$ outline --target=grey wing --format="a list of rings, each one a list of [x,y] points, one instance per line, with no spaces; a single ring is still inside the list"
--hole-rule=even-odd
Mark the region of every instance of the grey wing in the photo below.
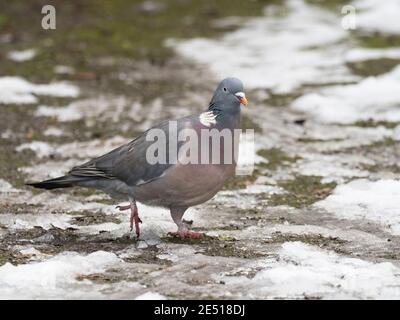
[[[106,154],[97,158],[91,160],[79,166],[72,168],[69,174],[75,176],[97,179],[117,179],[122,181],[131,186],[148,182],[161,177],[165,171],[172,165],[167,159],[166,163],[157,163],[153,164],[148,161],[146,157],[147,150],[155,141],[147,141],[146,136],[150,129],[140,136],[127,144],[117,148]],[[168,120],[153,128],[159,129],[165,134],[166,138],[165,151],[168,152],[169,144],[169,133],[170,129]],[[181,127],[189,117],[178,120],[178,127]]]

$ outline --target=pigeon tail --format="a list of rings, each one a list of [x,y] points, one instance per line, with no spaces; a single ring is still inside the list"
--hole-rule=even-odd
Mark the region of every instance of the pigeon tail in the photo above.
[[[47,180],[40,182],[32,183],[28,183],[27,185],[35,187],[35,188],[48,189],[48,190],[60,188],[67,188],[72,187],[78,183],[79,182],[83,182],[81,181],[87,180],[87,177],[81,177],[69,175],[65,175],[67,176],[63,176],[56,178]]]

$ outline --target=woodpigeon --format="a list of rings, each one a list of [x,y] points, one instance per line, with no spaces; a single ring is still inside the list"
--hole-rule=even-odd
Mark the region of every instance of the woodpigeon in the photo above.
[[[152,206],[168,208],[174,221],[179,228],[175,234],[181,237],[197,238],[203,235],[190,230],[192,221],[183,220],[183,215],[188,208],[202,203],[212,198],[222,187],[227,179],[235,174],[238,140],[236,133],[240,128],[240,105],[247,105],[242,82],[236,78],[226,78],[218,86],[207,109],[203,112],[181,118],[175,121],[165,121],[151,128],[130,142],[70,170],[67,175],[53,179],[28,184],[36,188],[51,189],[78,186],[99,189],[116,199],[129,201],[129,206],[118,206],[119,210],[131,210],[131,231],[135,225],[137,238],[140,234],[139,219],[136,201]]]

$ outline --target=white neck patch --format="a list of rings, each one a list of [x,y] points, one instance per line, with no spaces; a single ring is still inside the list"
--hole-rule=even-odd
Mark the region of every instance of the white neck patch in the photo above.
[[[200,114],[199,119],[201,123],[205,126],[210,127],[211,125],[215,125],[217,123],[216,119],[216,115],[211,111],[207,111]]]

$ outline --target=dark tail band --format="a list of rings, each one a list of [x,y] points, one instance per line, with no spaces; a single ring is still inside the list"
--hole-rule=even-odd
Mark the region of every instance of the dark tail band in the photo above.
[[[77,177],[66,175],[68,176],[64,176],[35,183],[29,183],[26,185],[32,186],[36,188],[46,189],[49,190],[59,188],[68,188],[74,186],[78,181],[82,181],[82,177]]]

